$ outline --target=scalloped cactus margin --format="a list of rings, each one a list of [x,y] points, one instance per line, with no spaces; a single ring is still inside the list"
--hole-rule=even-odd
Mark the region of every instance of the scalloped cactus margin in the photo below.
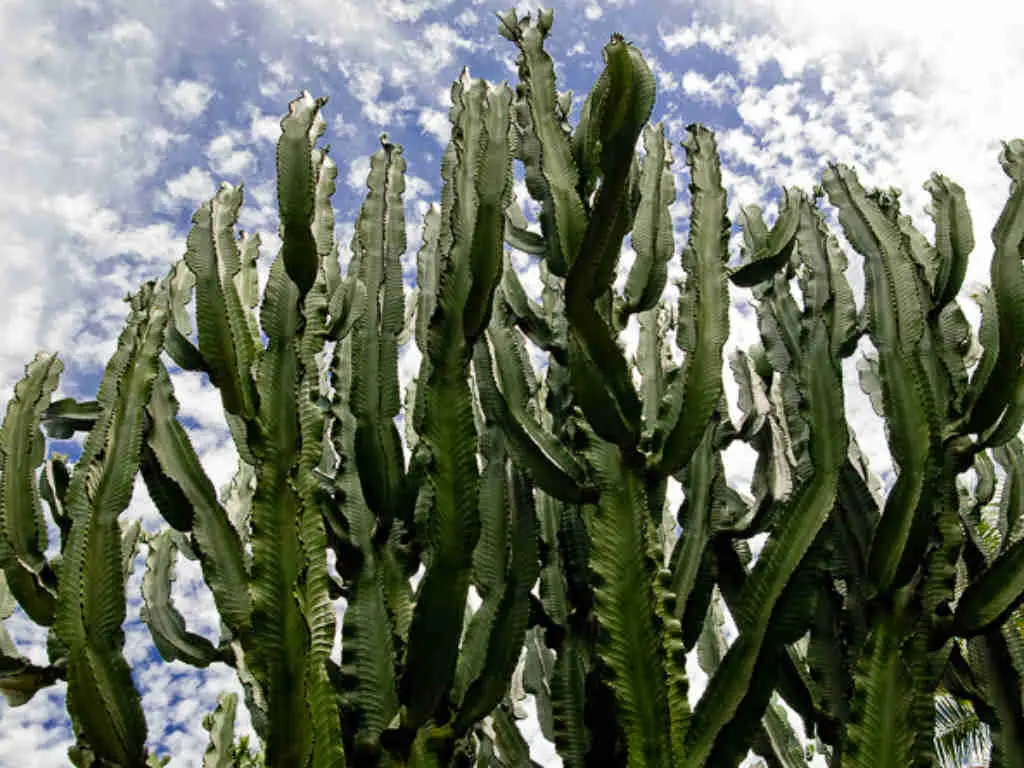
[[[568,124],[572,93],[559,93],[546,43],[554,15],[506,12],[498,31],[518,48],[516,88],[461,76],[452,86],[452,136],[441,163],[442,196],[426,215],[414,297],[406,308],[401,269],[406,246],[403,148],[382,135],[342,277],[331,207],[338,167],[322,147],[324,100],[304,93],[290,104],[276,153],[282,243],[261,298],[257,280],[258,236],[234,235],[244,189],[226,185],[194,214],[185,254],[164,279],[141,287],[94,401],[53,400],[62,366],[57,356],[39,354],[15,389],[0,434],[0,619],[20,608],[50,631],[48,666],[31,665],[0,630],[0,689],[14,707],[57,680],[67,680],[76,766],[143,766],[165,762],[147,751],[145,718],[122,653],[126,580],[140,539],[147,547],[143,617],[162,656],[201,667],[220,662],[236,669],[264,754],[255,758],[233,733],[237,696],[225,694],[203,724],[211,735],[204,766],[515,766],[532,764],[515,722],[526,691],[535,695],[542,729],[568,766],[734,766],[752,749],[779,766],[805,765],[805,755],[778,702],[793,708],[829,764],[867,768],[933,765],[936,695],[967,701],[991,732],[993,766],[1022,766],[1024,642],[1019,632],[1024,566],[1024,397],[1020,308],[1024,299],[1024,140],[1005,144],[1000,160],[1013,184],[993,235],[992,288],[978,294],[983,320],[977,341],[956,301],[975,240],[962,188],[939,174],[927,181],[936,233],[934,246],[900,213],[898,192],[864,189],[851,168],[830,164],[813,196],[788,188],[771,227],[755,205],[742,210],[743,259],[729,266],[727,202],[713,133],[688,125],[684,148],[692,212],[674,303],[663,297],[675,245],[669,207],[675,194],[671,147],[660,124],[651,126],[655,78],[636,46],[614,34],[575,128]],[[173,379],[159,356],[165,350],[180,369],[204,372],[218,390],[241,465],[233,482],[218,495],[178,419]],[[845,420],[841,367],[866,334],[876,353],[861,363],[861,382],[882,417],[900,476],[884,499]],[[170,598],[177,554],[197,560],[223,621],[217,646],[190,632]],[[739,390],[740,422],[730,419],[722,377],[730,282],[753,293],[761,342],[730,361]],[[815,202],[827,193],[848,240],[864,259],[868,295],[860,311],[845,276],[847,260]],[[168,527],[152,535],[121,518],[139,473]],[[758,452],[750,498],[726,483],[722,452],[738,440]],[[402,410],[398,384],[398,353],[412,333],[423,358]],[[540,258],[540,298],[528,296],[503,246]],[[54,438],[87,432],[81,459],[47,458],[41,426]],[[514,160],[523,164],[528,194],[540,205],[539,230],[529,227],[512,185]],[[691,707],[685,655],[694,650],[709,679],[706,693]],[[627,235],[637,255],[621,295],[612,288]],[[635,315],[641,332],[637,357],[628,360],[619,337]],[[61,533],[60,554],[49,558],[43,502]],[[341,664],[330,657],[343,596]],[[527,341],[548,358],[543,377],[534,372]],[[725,607],[739,631],[731,645],[722,637]],[[685,490],[678,510],[667,502],[670,479]],[[769,534],[755,562],[748,539]],[[480,607],[465,610],[471,586]]]

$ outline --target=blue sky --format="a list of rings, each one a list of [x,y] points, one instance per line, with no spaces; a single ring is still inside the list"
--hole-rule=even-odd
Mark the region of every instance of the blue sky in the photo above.
[[[473,77],[515,81],[515,46],[497,35],[494,13],[507,4],[434,0],[179,0],[7,0],[0,4],[0,180],[0,296],[0,409],[36,350],[59,351],[67,367],[61,394],[90,397],[125,316],[124,295],[144,280],[161,276],[182,253],[191,212],[223,182],[246,182],[241,228],[261,232],[263,277],[279,245],[273,172],[279,120],[301,88],[328,97],[325,138],[340,169],[335,207],[343,266],[369,163],[382,131],[404,146],[408,167],[406,202],[410,264],[419,243],[422,214],[440,196],[439,159],[448,134],[447,92],[465,64]],[[743,205],[761,202],[772,217],[781,183],[811,188],[828,159],[854,163],[865,183],[902,188],[905,212],[931,237],[922,183],[936,169],[966,187],[978,244],[967,280],[986,280],[991,229],[1008,189],[997,162],[1000,141],[1024,135],[1024,102],[1019,97],[1024,65],[1024,6],[976,0],[969,5],[862,0],[840,6],[821,2],[586,2],[559,3],[548,49],[556,61],[560,89],[572,88],[578,107],[601,67],[601,48],[615,30],[639,46],[657,73],[659,93],[653,119],[664,121],[676,161],[676,252],[684,244],[689,210],[681,140],[687,123],[701,121],[717,132],[733,221]],[[226,667],[197,673],[184,665],[160,662],[138,614],[143,552],[130,584],[126,656],[135,669],[154,747],[174,754],[173,766],[197,765],[207,740],[199,723],[221,690],[238,688]],[[0,766],[64,766],[70,738],[61,685],[12,710],[0,702]],[[198,375],[177,372],[173,377],[184,417],[207,470],[219,488],[231,478],[237,460],[225,429],[218,396]],[[180,561],[174,593],[191,629],[216,640],[218,617],[193,563]],[[876,473],[891,470],[883,432],[858,388],[852,359],[845,372],[851,421]],[[5,624],[21,650],[38,664],[45,661],[45,636],[19,613]],[[757,335],[744,291],[735,290],[730,347],[747,348]],[[141,485],[127,514],[155,531],[160,520]],[[728,457],[730,481],[742,488],[750,482],[751,458],[740,449]],[[528,719],[535,759],[548,767],[559,764]],[[418,367],[412,344],[401,360],[403,386]],[[537,288],[536,266],[516,254],[527,287]],[[859,259],[852,257],[851,280],[860,291]],[[635,329],[624,334],[626,349],[635,349]],[[248,716],[240,706],[239,729],[248,731]],[[622,269],[632,257],[626,241]]]

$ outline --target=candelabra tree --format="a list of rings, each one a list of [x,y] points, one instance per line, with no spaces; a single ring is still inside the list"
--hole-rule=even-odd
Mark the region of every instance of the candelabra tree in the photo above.
[[[804,749],[779,702],[793,709],[832,766],[931,766],[937,691],[969,703],[991,732],[993,766],[1022,766],[1024,648],[1010,618],[1024,596],[1022,525],[1024,386],[1024,141],[1006,144],[1000,159],[1013,184],[993,236],[992,285],[977,295],[983,318],[977,341],[957,301],[974,241],[963,189],[939,174],[928,181],[936,234],[930,243],[900,211],[898,192],[864,189],[850,167],[831,163],[813,193],[788,187],[771,226],[756,205],[742,209],[743,259],[729,267],[727,202],[713,133],[690,124],[684,142],[692,214],[680,261],[684,278],[666,295],[674,239],[672,149],[661,125],[651,125],[655,79],[639,51],[617,34],[604,48],[604,68],[571,127],[571,93],[559,93],[545,44],[553,13],[499,13],[499,32],[518,48],[519,83],[494,86],[464,74],[452,86],[451,138],[441,162],[442,200],[425,214],[414,296],[407,303],[400,260],[406,249],[403,148],[382,136],[342,275],[331,203],[337,169],[320,139],[324,100],[301,94],[282,121],[276,160],[281,244],[261,293],[257,268],[259,236],[234,233],[244,190],[226,185],[194,214],[183,260],[131,297],[128,320],[93,401],[53,400],[62,366],[56,355],[39,354],[15,389],[0,436],[0,606],[7,617],[16,601],[33,621],[49,628],[49,665],[29,664],[3,634],[0,685],[13,705],[65,679],[76,766],[152,765],[142,704],[123,656],[126,576],[140,541],[147,547],[143,617],[164,660],[235,668],[269,766],[529,766],[529,752],[515,724],[521,694],[534,695],[542,729],[567,766],[735,766],[752,748],[773,765],[805,765]],[[169,365],[203,373],[218,392],[240,465],[232,483],[218,494],[181,425]],[[884,419],[898,479],[884,497],[846,421],[842,366],[865,338],[873,351],[861,363],[861,384]],[[191,632],[170,597],[177,554],[197,559],[222,620],[218,644]],[[732,356],[741,419],[731,420],[722,379],[731,284],[753,290],[761,342]],[[253,760],[232,735],[236,698],[226,695],[204,725],[211,735],[205,766],[241,766]],[[867,295],[861,309],[846,278],[847,258],[817,204],[826,194],[848,239],[864,259]],[[139,473],[167,527],[151,534],[121,519]],[[739,441],[758,453],[749,495],[726,482],[723,452]],[[530,297],[505,251],[506,245],[539,259],[544,290]],[[522,163],[541,226],[531,229],[512,188],[514,162]],[[401,402],[398,351],[412,340],[421,354],[420,371]],[[54,438],[87,433],[75,464],[47,452],[41,425]],[[692,705],[685,658],[694,649],[710,681]],[[614,286],[625,237],[637,254],[620,293]],[[59,554],[49,555],[44,503],[60,532]],[[339,598],[344,598],[340,664],[332,658]],[[640,335],[635,357],[626,356],[621,336],[635,323]],[[738,634],[730,644],[721,632],[726,607]],[[677,510],[666,492],[673,478],[685,495]],[[749,540],[768,534],[755,559]],[[480,605],[466,612],[471,587]]]

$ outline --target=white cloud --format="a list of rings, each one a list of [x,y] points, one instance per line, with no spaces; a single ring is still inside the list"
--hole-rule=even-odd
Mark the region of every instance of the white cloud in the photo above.
[[[451,125],[447,113],[437,109],[425,108],[420,111],[418,122],[424,132],[434,137],[435,139],[442,147],[447,146],[450,136],[450,131]]]
[[[361,156],[352,160],[349,164],[349,170],[346,179],[348,186],[354,189],[361,190],[365,190],[367,179],[370,169],[370,156]]]
[[[255,156],[249,150],[236,148],[237,134],[229,133],[222,133],[211,141],[207,146],[205,152],[213,172],[222,177],[230,177],[234,180],[245,172],[255,161]]]
[[[682,89],[689,97],[702,101],[707,101],[716,105],[721,105],[731,94],[736,86],[732,76],[727,73],[720,73],[712,81],[700,73],[691,69],[684,73],[681,82]]]
[[[174,84],[166,83],[164,94],[161,101],[170,114],[176,118],[187,121],[196,119],[203,113],[214,94],[213,88],[201,82],[193,80],[183,80]]]
[[[472,8],[466,8],[456,16],[455,23],[464,27],[473,27],[479,23],[479,16]]]
[[[382,9],[392,21],[411,22],[417,21],[426,13],[440,11],[452,5],[453,0],[418,0],[411,2],[404,0],[386,0],[382,4]]]
[[[139,186],[152,176],[176,135],[160,124],[159,94],[161,85],[151,22],[127,18],[111,21],[84,11],[72,39],[38,4],[7,3],[0,7],[0,25],[6,38],[0,58],[0,95],[6,103],[18,105],[0,117],[0,165],[5,184],[0,188],[0,216],[5,232],[4,268],[0,274],[0,291],[10,299],[0,309],[0,325],[12,339],[0,352],[0,400],[4,400],[25,363],[38,348],[64,349],[72,336],[68,317],[87,317],[84,307],[102,300],[90,291],[100,287],[95,271],[101,260],[117,253],[96,254],[87,249],[88,235],[105,226],[134,231],[125,218],[111,219],[111,211],[139,211]],[[59,198],[88,200],[98,217],[91,230],[84,221],[73,222],[81,231],[76,233],[54,218],[52,205],[60,205]],[[88,285],[76,284],[67,278],[83,263],[94,277]],[[36,286],[46,286],[41,302],[38,298]]]
[[[150,29],[144,24],[137,20],[128,21],[114,24],[109,31],[110,39],[115,42],[127,45],[136,44],[146,49],[153,49],[156,44],[156,38]]]
[[[420,177],[411,174],[407,174],[405,179],[406,183],[406,191],[404,196],[407,206],[417,200],[433,193],[433,187],[430,182]]]
[[[285,61],[279,59],[264,62],[264,77],[259,84],[259,92],[266,98],[278,98],[295,90],[298,86],[294,81],[294,77]]]
[[[158,196],[161,205],[168,207],[175,207],[187,204],[196,207],[212,197],[216,191],[216,185],[213,178],[209,172],[194,165],[188,172],[166,182],[164,191]]]
[[[250,132],[250,140],[253,142],[264,141],[276,144],[281,134],[281,117],[274,115],[267,115],[262,113],[258,110],[254,109],[251,115]]]

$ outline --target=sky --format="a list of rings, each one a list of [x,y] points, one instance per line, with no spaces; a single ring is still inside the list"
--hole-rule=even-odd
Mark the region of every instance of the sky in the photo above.
[[[225,181],[246,186],[239,228],[260,233],[263,277],[278,248],[273,156],[281,118],[301,89],[327,96],[325,142],[340,170],[334,204],[343,268],[372,153],[383,131],[403,146],[407,164],[408,266],[414,264],[423,214],[440,196],[439,160],[448,136],[448,90],[465,64],[473,77],[516,82],[515,47],[497,34],[495,15],[506,3],[442,0],[197,0],[0,0],[0,286],[0,414],[29,359],[39,350],[60,353],[67,369],[58,396],[92,397],[127,312],[123,297],[147,279],[160,278],[183,253],[191,213]],[[964,186],[974,220],[976,247],[967,280],[987,282],[992,226],[1008,194],[1008,180],[997,165],[1000,142],[1023,136],[1024,5],[975,0],[969,5],[917,1],[867,0],[843,4],[784,0],[680,2],[570,2],[558,4],[547,49],[555,59],[559,90],[573,89],[575,112],[602,67],[601,48],[616,31],[641,48],[658,79],[658,97],[651,121],[663,121],[674,148],[677,201],[673,207],[677,255],[684,244],[689,211],[682,137],[687,123],[701,122],[716,131],[732,221],[744,204],[761,203],[771,218],[783,184],[812,189],[828,160],[852,163],[865,184],[903,189],[903,209],[930,239],[923,183],[934,169]],[[241,690],[223,664],[202,672],[160,660],[138,615],[144,554],[141,547],[130,582],[125,653],[143,697],[152,747],[177,766],[199,765],[207,736],[200,723],[222,690]],[[13,709],[0,702],[0,766],[64,766],[71,737],[62,684]],[[227,484],[236,467],[217,392],[198,375],[178,371],[172,375],[184,422],[215,486]],[[857,385],[853,359],[845,367],[849,419],[876,473],[891,481],[891,466],[881,425]],[[180,559],[173,594],[192,631],[217,639],[218,617],[195,564]],[[734,288],[729,348],[747,348],[758,338],[749,293]],[[5,624],[21,651],[36,663],[45,663],[45,634],[18,612]],[[126,515],[154,532],[162,522],[140,483]],[[726,458],[731,484],[749,486],[753,454],[737,449]],[[524,724],[534,759],[546,767],[560,764],[530,718]],[[513,256],[529,291],[538,289],[538,269],[522,253]],[[399,362],[403,387],[419,367],[414,344]],[[861,294],[860,260],[851,252],[851,281]],[[250,730],[248,714],[239,706],[238,731]],[[635,329],[624,335],[627,350],[635,349]],[[75,454],[75,445],[53,444],[50,448]],[[978,317],[970,301],[961,300],[970,319]],[[622,272],[632,258],[626,241]],[[527,199],[519,171],[518,198]],[[738,228],[730,247],[738,258]]]

